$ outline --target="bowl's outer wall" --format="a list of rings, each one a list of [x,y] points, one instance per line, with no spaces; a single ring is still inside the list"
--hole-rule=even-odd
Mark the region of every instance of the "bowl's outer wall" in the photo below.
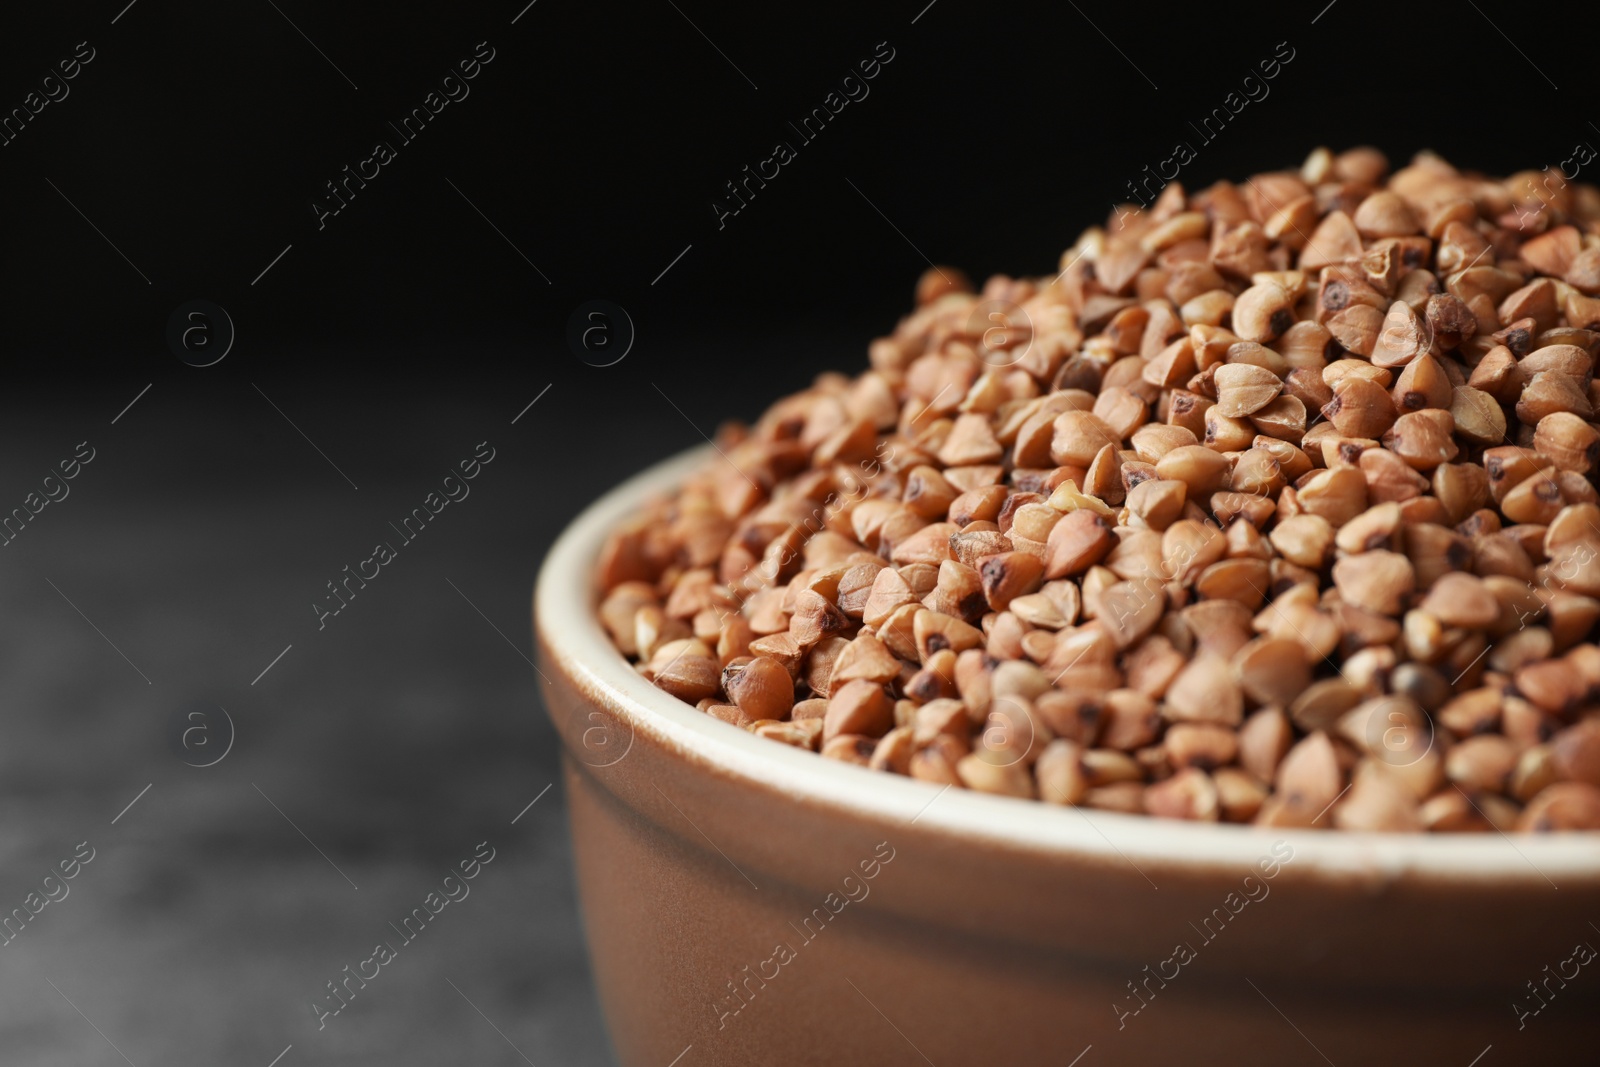
[[[625,1067],[664,1067],[691,1045],[681,1064],[937,1064],[1065,1064],[1090,1044],[1094,1064],[1271,1064],[1320,1062],[1316,1049],[1336,1064],[1464,1064],[1493,1043],[1513,1062],[1593,1062],[1600,1047],[1600,967],[1586,967],[1519,1030],[1513,1003],[1537,1006],[1522,983],[1546,977],[1583,940],[1600,947],[1600,933],[1586,925],[1596,895],[1579,887],[1541,899],[1483,884],[1361,885],[1302,875],[1290,860],[1264,888],[1209,942],[1198,925],[1240,887],[1247,871],[1080,862],[987,848],[909,824],[864,818],[798,802],[777,788],[733,775],[626,722],[627,710],[599,703],[541,646],[551,715],[567,747],[565,778],[586,929],[614,1044]],[[1166,984],[1153,977],[1182,941],[1196,956]],[[893,851],[868,882],[858,866]]]
[[[602,499],[559,541],[542,573],[534,628],[548,711],[563,740],[579,890],[599,989],[617,1051],[625,1067],[710,1064],[1067,1064],[1092,1044],[1081,1064],[1467,1064],[1492,1044],[1482,1064],[1600,1061],[1600,960],[1563,983],[1556,973],[1581,941],[1600,948],[1600,841],[1595,836],[1463,842],[1291,830],[1253,833],[1056,809],[1076,844],[971,824],[971,813],[1034,827],[1042,805],[938,791],[770,746],[725,725],[678,706],[635,677],[598,634],[591,582],[596,524],[683,470],[681,458]],[[914,806],[833,795],[844,775],[877,788],[918,787]],[[1297,849],[1269,880],[1253,862]],[[1169,961],[1181,943],[1195,955],[1181,968]],[[1152,827],[1171,849],[1150,849]]]

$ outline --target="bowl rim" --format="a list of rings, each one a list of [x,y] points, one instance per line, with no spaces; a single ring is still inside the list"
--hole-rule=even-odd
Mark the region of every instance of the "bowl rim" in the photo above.
[[[754,786],[780,790],[799,803],[836,809],[871,820],[909,820],[921,828],[1008,849],[1101,862],[1122,858],[1143,872],[1141,860],[1170,872],[1175,867],[1253,866],[1277,839],[1293,838],[1294,868],[1336,875],[1491,879],[1499,885],[1558,888],[1562,876],[1588,882],[1600,879],[1600,832],[1528,835],[1385,833],[1187,822],[1059,805],[945,787],[833,760],[764,739],[704,714],[644,680],[618,651],[599,623],[594,575],[599,551],[607,534],[648,500],[664,495],[715,455],[705,444],[656,463],[619,484],[584,509],[555,540],[539,571],[533,597],[535,639],[589,699],[600,700],[637,735],[641,731],[685,758],[711,765]]]

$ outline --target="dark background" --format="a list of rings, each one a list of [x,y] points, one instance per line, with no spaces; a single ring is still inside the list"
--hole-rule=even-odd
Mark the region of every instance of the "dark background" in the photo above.
[[[863,340],[892,326],[928,256],[971,273],[1048,273],[1084,225],[1100,222],[1128,183],[1186,139],[1200,153],[1179,178],[1189,187],[1300,163],[1314,145],[1377,144],[1399,163],[1421,147],[1496,173],[1555,164],[1595,133],[1580,79],[1549,35],[1504,1],[1402,5],[1356,0],[1289,5],[978,5],[959,0],[897,4],[734,4],[539,0],[511,25],[525,2],[397,5],[211,4],[139,0],[112,25],[125,0],[31,10],[0,39],[0,109],[17,106],[41,74],[87,39],[98,56],[0,155],[8,361],[13,375],[79,387],[203,382],[209,390],[271,374],[355,377],[372,391],[408,384],[478,397],[555,382],[595,403],[647,403],[651,377],[693,382],[684,392],[708,420],[731,405],[697,398],[759,363],[758,397],[804,382],[818,367],[859,364]],[[894,62],[721,231],[710,205],[746,163],[752,165],[882,40],[896,50]],[[482,40],[497,58],[320,232],[311,202]],[[626,306],[640,334],[636,352],[603,376],[562,355],[568,314],[592,297]],[[233,354],[203,376],[173,360],[163,338],[169,312],[194,297],[224,305],[240,332]],[[1209,146],[1187,125],[1215,107],[1284,40],[1296,56]],[[802,363],[771,358],[802,335],[820,349]],[[138,268],[130,267],[50,185],[52,181]],[[294,247],[255,287],[249,283],[290,243]],[[650,283],[689,244],[694,246],[654,287]]]
[[[4,737],[0,745],[0,911],[9,911],[82,839],[98,850],[71,890],[0,951],[0,1044],[6,1064],[242,1064],[363,1063],[609,1063],[583,955],[559,787],[511,822],[556,776],[555,740],[540,711],[525,607],[539,558],[565,520],[615,481],[830,368],[860,369],[868,339],[893,327],[929,257],[971,273],[1040,274],[1181,138],[1199,151],[1179,178],[1189,187],[1299,163],[1315,145],[1377,144],[1399,163],[1423,147],[1492,173],[1558,164],[1579,141],[1600,141],[1558,21],[1499,0],[1403,6],[1356,0],[1262,7],[935,3],[742,5],[692,2],[405,5],[111,0],[9,13],[0,48],[0,115],[86,40],[96,56],[0,153],[0,299],[4,301],[0,514],[10,511],[85,439],[97,457],[0,555]],[[498,855],[463,900],[320,1033],[308,1003],[486,838]],[[319,631],[310,603],[484,439],[497,459],[373,585]],[[495,59],[322,230],[310,206],[351,165],[483,40]],[[196,298],[225,307],[238,332],[226,359],[205,369],[183,363],[165,340],[173,309]],[[603,369],[582,362],[565,337],[574,309],[593,298],[621,304],[637,332],[627,359]],[[896,55],[812,145],[788,130],[883,40]],[[1286,40],[1295,57],[1210,145],[1189,129]],[[711,201],[784,138],[799,156],[720,230]],[[193,709],[228,709],[236,745],[211,768],[175,743]]]

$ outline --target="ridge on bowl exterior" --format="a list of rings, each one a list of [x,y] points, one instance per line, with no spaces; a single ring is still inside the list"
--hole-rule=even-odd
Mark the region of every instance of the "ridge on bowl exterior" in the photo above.
[[[703,447],[657,465],[593,503],[559,538],[542,567],[534,597],[536,652],[550,685],[546,707],[560,735],[581,905],[599,991],[618,1058],[627,1067],[836,1064],[1034,1065],[1254,1064],[1425,1065],[1506,1063],[1595,1062],[1600,1045],[1600,900],[1600,835],[1389,835],[1180,823],[951,790],[818,757],[720,723],[650,685],[613,648],[596,618],[595,561],[605,534],[648,498],[668,491],[711,451]]]

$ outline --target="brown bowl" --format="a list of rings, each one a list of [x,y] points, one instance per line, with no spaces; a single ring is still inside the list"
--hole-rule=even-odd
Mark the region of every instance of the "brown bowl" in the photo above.
[[[1600,1060],[1600,963],[1600,835],[1388,835],[1185,823],[1076,809],[939,787],[830,760],[751,735],[694,710],[644,681],[612,646],[595,617],[594,563],[605,533],[648,498],[668,491],[707,454],[703,448],[660,464],[602,497],[567,528],[542,566],[533,606],[549,713],[564,742],[564,773],[586,932],[615,1051],[625,1067],[726,1064],[1142,1065],[1175,1064],[1499,1065]]]

